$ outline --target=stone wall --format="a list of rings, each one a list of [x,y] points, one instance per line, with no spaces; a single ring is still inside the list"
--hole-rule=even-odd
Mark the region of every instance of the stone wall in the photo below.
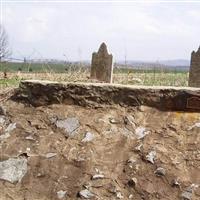
[[[191,63],[189,77],[189,86],[192,87],[200,87],[200,46],[196,53],[194,50],[191,55]]]

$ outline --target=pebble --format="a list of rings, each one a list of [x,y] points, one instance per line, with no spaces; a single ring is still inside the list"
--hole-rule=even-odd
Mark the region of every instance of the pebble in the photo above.
[[[106,177],[102,174],[96,174],[92,176],[92,180],[102,179]]]
[[[57,196],[59,199],[63,199],[65,197],[66,193],[66,191],[61,190],[57,192]]]
[[[10,137],[10,133],[16,128],[16,123],[11,123],[11,125],[10,123],[6,129],[5,128],[5,133],[1,135],[0,136],[0,140],[6,139]]]
[[[58,154],[56,153],[48,153],[44,156],[47,158],[51,158],[56,156]]]
[[[182,199],[185,200],[191,200],[192,198],[192,192],[188,191],[184,191],[181,195]]]
[[[133,199],[133,195],[131,193],[128,198],[131,199]]]
[[[117,192],[116,195],[117,198],[119,199],[123,199],[123,194],[122,196],[121,192]]]
[[[179,184],[178,179],[173,179],[171,184],[173,188],[174,187],[179,187],[180,186],[180,182]]]
[[[89,132],[88,131],[85,135],[85,136],[82,140],[82,142],[89,142],[93,140],[95,138],[94,134],[93,134]]]
[[[147,131],[145,127],[138,127],[137,129],[136,127],[135,133],[137,137],[137,139],[142,139],[143,138],[151,132],[149,131]]]
[[[131,187],[135,187],[137,183],[137,178],[132,178],[128,181],[128,185]]]
[[[109,122],[112,124],[119,124],[120,122],[120,121],[113,118],[109,118]]]
[[[166,172],[166,170],[164,168],[160,167],[158,167],[154,173],[158,176],[165,176]]]
[[[78,129],[80,125],[79,122],[79,120],[77,118],[73,117],[71,118],[67,118],[63,120],[57,120],[55,123],[58,128],[61,128],[65,130],[66,134],[66,136],[72,136],[74,131]]]
[[[82,197],[86,199],[89,199],[94,197],[95,195],[88,190],[89,189],[85,189],[79,192],[80,197]]]
[[[188,126],[188,131],[189,131],[196,127],[196,128],[200,128],[200,122],[198,122],[193,125],[189,127]]]
[[[154,151],[153,151],[149,152],[150,153],[146,156],[146,160],[153,164],[154,164],[154,161],[156,156],[156,152]]]

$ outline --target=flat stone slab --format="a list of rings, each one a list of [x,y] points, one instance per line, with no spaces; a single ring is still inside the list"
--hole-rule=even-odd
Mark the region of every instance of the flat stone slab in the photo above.
[[[21,81],[19,89],[16,93],[12,98],[19,101],[23,101],[30,104],[34,106],[41,106],[60,103],[65,104],[71,104],[78,105],[86,107],[102,107],[108,105],[133,106],[139,106],[143,105],[157,108],[161,110],[182,111],[200,111],[200,88],[182,87],[175,87],[135,86],[114,84],[98,83],[62,83],[49,81],[27,80],[25,81]]]

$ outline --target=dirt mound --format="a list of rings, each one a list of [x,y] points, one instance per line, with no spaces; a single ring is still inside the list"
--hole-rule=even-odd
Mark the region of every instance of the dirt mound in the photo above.
[[[92,199],[112,200],[117,199],[151,200],[160,199],[164,200],[187,199],[196,200],[200,199],[200,150],[200,113],[174,112],[164,112],[157,109],[144,106],[132,107],[122,107],[117,104],[99,108],[91,108],[73,105],[59,104],[44,105],[36,107],[9,99],[3,103],[0,112],[0,180],[1,200],[8,200],[12,199],[19,200]]]

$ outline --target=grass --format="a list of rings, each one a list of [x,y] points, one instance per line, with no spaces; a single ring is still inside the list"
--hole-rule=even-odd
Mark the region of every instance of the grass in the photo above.
[[[74,65],[50,64],[52,65],[47,64],[44,66],[41,64],[33,64],[30,66],[25,65],[22,63],[8,63],[1,65],[0,70],[0,85],[0,89],[12,87],[17,87],[20,81],[26,79],[52,80],[53,81],[76,82],[88,82],[95,81],[89,79],[90,75],[90,71],[88,67],[84,66],[85,67],[80,67],[80,65]],[[135,85],[139,85],[162,86],[188,86],[188,72],[184,71],[167,71],[162,69],[150,70],[128,69],[124,69],[114,68],[113,79],[113,83]],[[3,78],[3,70],[7,69],[8,78],[6,79]],[[35,70],[30,70],[32,66]]]

